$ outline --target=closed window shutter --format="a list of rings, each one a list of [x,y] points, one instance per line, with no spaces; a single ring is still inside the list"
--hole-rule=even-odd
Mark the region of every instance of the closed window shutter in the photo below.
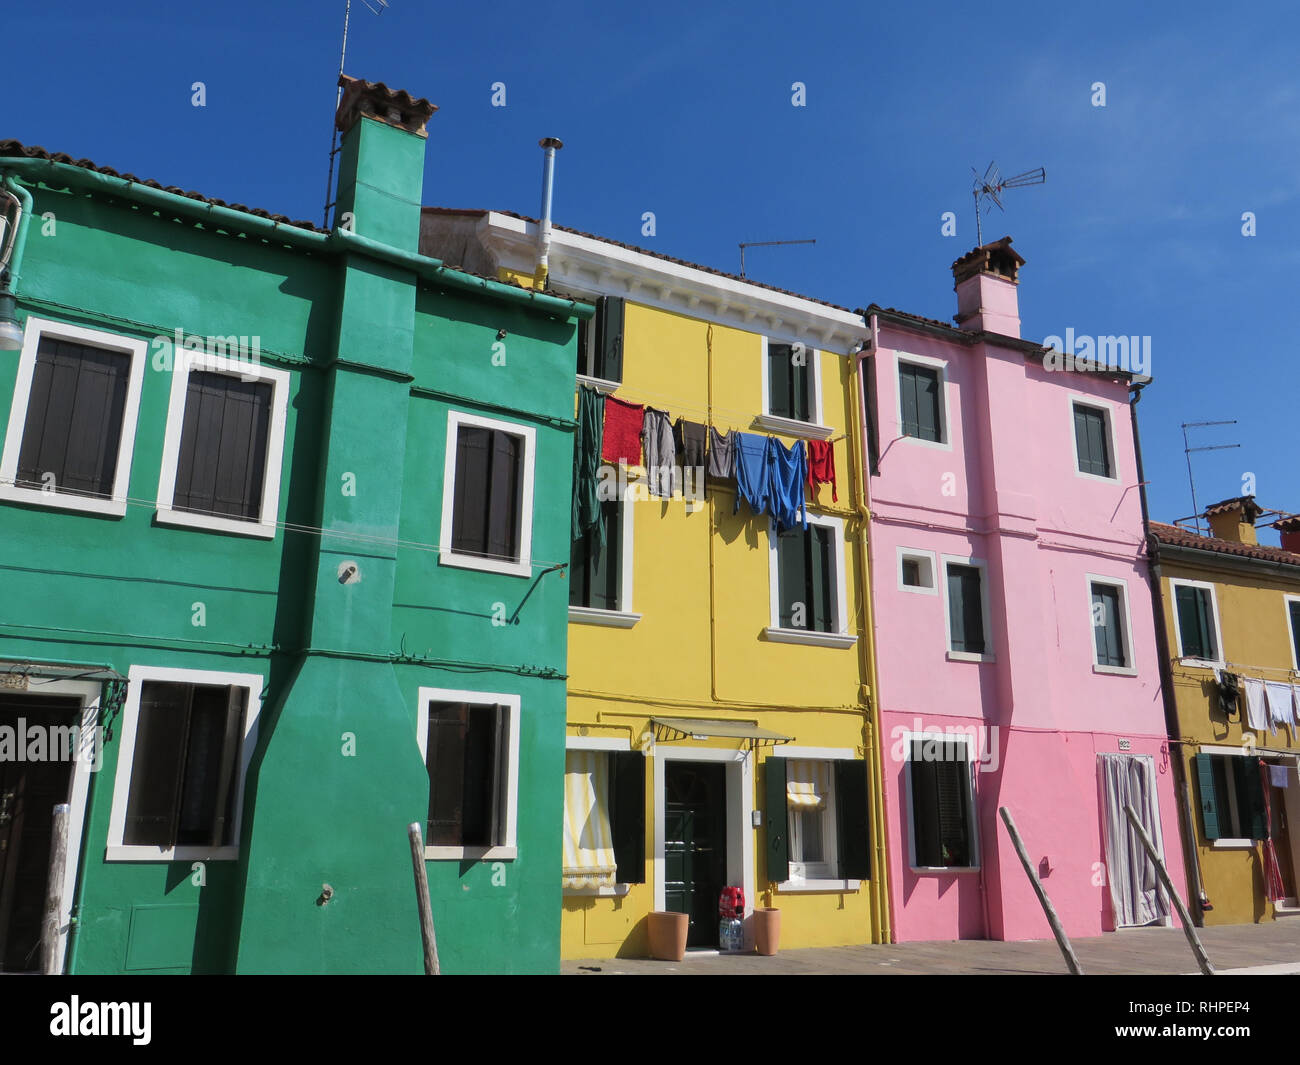
[[[832,632],[837,630],[837,615],[834,591],[834,580],[833,539],[832,530],[826,527],[813,525],[806,532],[810,555],[810,584],[812,601],[810,605],[813,613],[813,626],[817,631]]]
[[[778,567],[779,625],[783,628],[811,628],[813,624],[813,606],[808,600],[808,570],[806,538],[803,530],[794,529],[778,535],[777,542]],[[795,611],[802,606],[801,621],[795,621]]]
[[[899,374],[900,402],[902,418],[902,432],[904,436],[919,437],[920,433],[918,410],[918,388],[916,368],[909,366],[900,366]]]
[[[1212,660],[1218,655],[1214,645],[1209,614],[1209,596],[1205,589],[1178,585],[1175,596],[1182,656]]]
[[[497,844],[497,795],[499,763],[500,707],[470,706],[468,710],[468,727],[465,733],[463,780],[463,845],[485,847]]]
[[[951,646],[954,651],[980,654],[984,653],[986,647],[983,617],[981,574],[979,568],[963,565],[948,565],[948,582]]]
[[[625,308],[625,300],[614,297],[602,297],[598,302],[597,344],[599,364],[596,375],[603,379],[622,383],[623,378],[623,363]]]
[[[1256,757],[1237,756],[1233,765],[1241,832],[1253,840],[1261,840],[1267,837],[1267,827],[1260,760]]]
[[[105,351],[43,337],[39,343],[15,479],[19,486],[43,488],[51,474],[55,490],[103,498],[111,497],[120,447],[130,369],[130,357],[126,353]]]
[[[918,429],[917,435],[922,439],[935,442],[940,441],[939,385],[937,371],[925,368],[918,368],[916,372],[916,382]]]
[[[611,752],[610,816],[616,867],[616,878],[619,883],[634,884],[645,883],[645,756],[638,751]]]
[[[1219,811],[1211,756],[1199,753],[1195,758],[1198,794],[1202,816],[1204,834],[1207,841],[1218,840],[1221,836],[1219,817]]]
[[[592,556],[595,550],[593,530],[589,530],[571,542],[571,554],[569,578],[569,606],[584,607],[591,607],[591,594],[590,571],[592,567]]]
[[[493,430],[492,440],[491,468],[489,477],[488,554],[498,558],[518,560],[518,518],[522,485],[520,454],[523,441],[513,435]]]
[[[870,878],[870,852],[869,847],[867,762],[855,760],[836,760],[834,764],[837,839],[838,843],[839,876],[844,879],[865,880]]]
[[[789,824],[786,760],[779,757],[769,756],[764,763],[764,790],[765,798],[764,813],[767,879],[771,882],[781,883],[789,880]]]
[[[145,681],[141,690],[123,839],[124,845],[171,847],[175,841],[176,815],[181,788],[188,727],[189,685]]]
[[[1094,612],[1099,608],[1100,624],[1095,624],[1098,618],[1094,617],[1094,632],[1098,664],[1106,666],[1123,667],[1128,664],[1125,660],[1122,621],[1119,608],[1119,589],[1113,586],[1094,584],[1093,589],[1093,600]]]
[[[1106,477],[1111,477],[1109,449],[1107,438],[1105,413],[1098,409],[1075,405],[1074,411],[1076,443],[1080,472]]]
[[[432,703],[429,710],[427,749],[427,765],[430,782],[430,791],[426,842],[430,846],[463,846],[465,765],[468,728],[468,707],[464,704]]]
[[[1297,665],[1300,665],[1300,601],[1292,601],[1289,605],[1291,630],[1294,650]]]
[[[769,400],[769,413],[775,416],[793,418],[794,404],[791,345],[769,342],[768,348]]]
[[[268,382],[246,382],[221,374],[205,372],[189,373],[173,502],[174,509],[210,514],[241,520],[259,520],[261,516],[273,388]]]
[[[792,354],[788,361],[791,384],[791,417],[801,421],[810,420],[812,371],[811,361],[812,353],[811,349],[803,348],[803,365],[796,365]]]
[[[944,759],[936,764],[938,821],[942,850],[942,866],[964,867],[972,864],[969,834],[969,767],[964,755],[964,746],[951,742],[942,744]]]
[[[189,721],[175,843],[179,845],[219,845],[233,843],[229,835],[235,758],[238,745],[238,723],[240,704],[229,687],[193,686],[191,695]]]
[[[912,742],[911,756],[908,765],[912,794],[912,810],[915,863],[918,867],[938,867],[943,865],[941,836],[939,819],[938,784],[935,761],[926,759],[924,755],[925,740],[917,739]]]
[[[491,430],[473,426],[460,426],[458,430],[455,469],[455,495],[453,505],[453,550],[484,556],[487,552],[487,496],[489,483]]]
[[[878,476],[880,472],[879,467],[880,450],[879,445],[877,384],[875,374],[875,363],[879,360],[873,359],[867,360],[867,364],[861,372],[865,381],[864,400],[869,473],[873,476]]]

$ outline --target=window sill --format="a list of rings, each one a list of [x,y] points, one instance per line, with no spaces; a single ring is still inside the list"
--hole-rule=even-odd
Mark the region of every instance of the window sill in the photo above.
[[[161,525],[192,528],[206,531],[226,533],[260,539],[274,539],[277,531],[275,524],[239,520],[181,511],[160,507],[156,512],[156,520]]]
[[[1118,476],[1108,477],[1081,471],[1076,468],[1076,476],[1083,479],[1106,484],[1114,486],[1118,486],[1120,482]]]
[[[449,550],[442,550],[439,555],[439,564],[459,568],[476,570],[510,576],[527,577],[531,576],[531,566],[529,562],[516,562],[503,559],[484,558],[456,553]]]
[[[828,440],[835,434],[833,428],[814,423],[768,414],[755,416],[753,427],[774,433],[816,440]]]
[[[578,374],[576,380],[579,386],[586,385],[603,394],[612,394],[621,386],[621,382],[612,381],[605,379]]]
[[[593,888],[573,888],[565,887],[562,892],[565,897],[623,897],[630,893],[631,884],[620,883],[610,886],[604,886]]]
[[[854,646],[857,640],[857,635],[768,627],[763,630],[763,634],[766,639],[773,642],[839,648],[849,648]]]
[[[125,516],[127,504],[124,500],[107,499],[31,489],[8,485],[0,486],[0,500],[27,504],[44,508],[121,517]]]
[[[517,846],[471,847],[444,846],[425,846],[425,861],[453,860],[476,861],[513,860],[517,858]]]
[[[1215,661],[1196,658],[1184,657],[1180,657],[1177,661],[1179,665],[1189,668],[1193,668],[1215,670],[1220,670],[1224,668],[1224,663],[1220,661]]]
[[[1093,672],[1097,674],[1118,676],[1135,677],[1138,675],[1136,668],[1128,667],[1105,666],[1094,663]]]
[[[777,892],[788,894],[792,893],[837,892],[859,892],[861,882],[857,880],[821,879],[810,879],[808,880],[793,880],[780,883],[776,886]]]
[[[910,866],[911,871],[918,875],[942,875],[965,874],[977,874],[981,871],[979,866],[959,867],[924,867]]]
[[[632,628],[643,616],[637,613],[574,606],[570,605],[567,619],[571,623],[620,628]]]
[[[1211,841],[1212,849],[1220,850],[1247,849],[1253,850],[1257,844],[1255,840],[1243,838],[1222,838]]]
[[[237,860],[239,856],[239,847],[229,847],[205,848],[190,846],[167,848],[133,845],[110,845],[106,847],[105,860],[119,862],[153,862],[216,861]]]
[[[995,655],[988,653],[982,653],[962,652],[949,650],[946,655],[947,660],[957,662],[991,663],[996,661]]]
[[[952,444],[948,441],[933,441],[905,434],[901,434],[899,439],[910,444],[916,445],[932,449],[948,451],[952,451]]]

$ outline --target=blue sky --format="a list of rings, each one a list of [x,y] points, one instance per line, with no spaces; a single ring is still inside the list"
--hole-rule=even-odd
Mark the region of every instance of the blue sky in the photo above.
[[[1193,455],[1200,504],[1238,494],[1250,472],[1263,505],[1300,511],[1296,433],[1300,351],[1293,336],[1300,229],[1300,78],[1294,59],[1300,15],[1289,3],[1145,5],[1095,2],[1054,10],[1040,3],[874,5],[818,2],[711,5],[664,0],[643,10],[620,4],[443,4],[398,0],[380,17],[354,2],[346,72],[426,96],[441,108],[430,124],[425,203],[537,211],[541,136],[562,137],[554,210],[557,222],[734,272],[740,241],[816,238],[816,245],[750,251],[746,267],[753,278],[851,307],[876,302],[947,320],[956,308],[948,264],[975,244],[969,170],[996,159],[1005,175],[1043,165],[1047,184],[1006,194],[1007,213],[986,219],[986,240],[1010,233],[1026,260],[1020,292],[1023,335],[1149,335],[1155,381],[1140,406],[1153,517],[1168,521],[1191,513],[1180,422],[1237,419],[1238,425],[1199,431],[1196,444],[1240,443],[1241,448]],[[200,5],[65,0],[7,11],[7,75],[0,134],[214,196],[320,222],[344,0],[235,0]],[[957,236],[941,236],[942,212],[957,213]],[[206,107],[190,106],[193,81],[205,82]],[[506,107],[491,107],[492,83],[506,83]],[[791,106],[793,82],[807,85],[807,107]],[[657,235],[641,236],[642,212],[655,212]],[[1106,84],[1106,107],[1092,106],[1092,84]],[[1241,235],[1245,211],[1255,212],[1257,236]]]

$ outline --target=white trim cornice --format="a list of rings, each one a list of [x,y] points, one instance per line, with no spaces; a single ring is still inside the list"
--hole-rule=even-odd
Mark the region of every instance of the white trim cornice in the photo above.
[[[795,341],[817,338],[822,349],[842,355],[869,338],[869,329],[859,315],[797,296],[561,229],[553,229],[550,257],[550,279],[555,288],[602,289],[613,294],[624,294],[645,305],[684,314],[751,332],[758,331],[776,339]],[[536,256],[538,224],[498,212],[486,212],[477,223],[478,237],[499,268],[532,274]]]

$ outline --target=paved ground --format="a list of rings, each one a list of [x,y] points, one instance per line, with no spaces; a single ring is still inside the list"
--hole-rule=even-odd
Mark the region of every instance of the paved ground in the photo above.
[[[564,974],[588,975],[643,974],[786,975],[835,974],[1066,974],[1067,968],[1054,940],[1028,942],[956,941],[791,950],[772,957],[691,952],[682,963],[634,959],[565,961],[561,967]],[[1170,974],[1198,972],[1195,959],[1183,932],[1176,927],[1126,931],[1072,942],[1085,974]],[[1223,975],[1245,970],[1263,974],[1300,973],[1300,919],[1254,925],[1224,926],[1197,930],[1213,965]]]

